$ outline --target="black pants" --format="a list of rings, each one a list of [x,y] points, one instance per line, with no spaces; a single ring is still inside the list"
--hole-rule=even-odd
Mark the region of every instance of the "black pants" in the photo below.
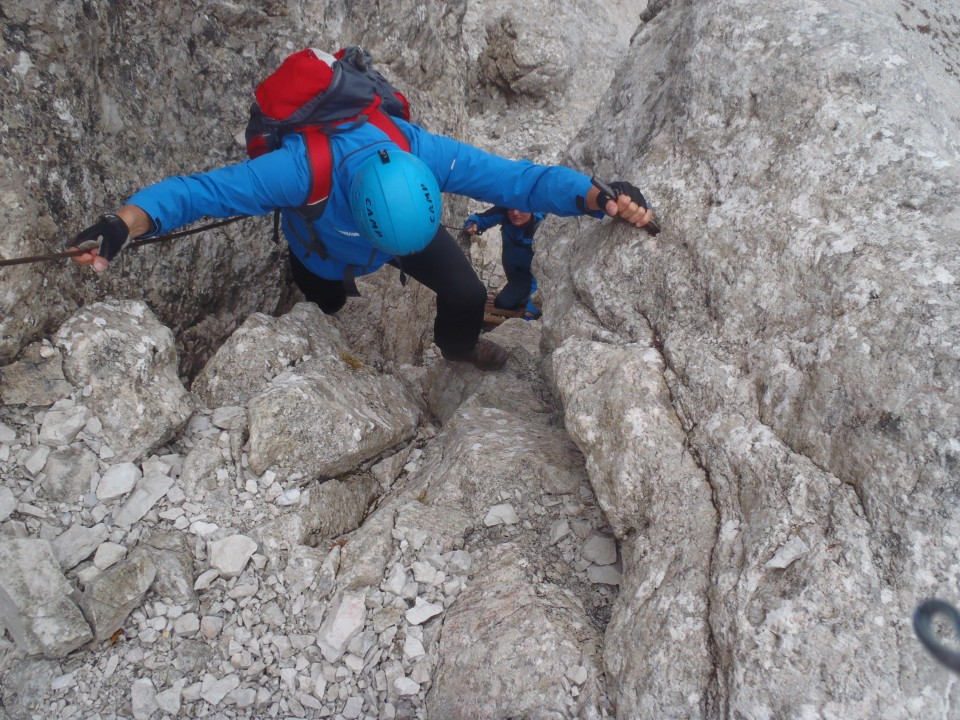
[[[423,251],[397,259],[396,264],[405,273],[436,293],[437,313],[434,324],[434,341],[446,358],[462,357],[474,347],[481,331],[487,292],[470,263],[452,236],[441,226],[433,239]],[[314,302],[325,314],[334,314],[345,305],[347,294],[342,281],[325,279],[313,274],[294,254],[289,255],[293,279],[308,301]]]

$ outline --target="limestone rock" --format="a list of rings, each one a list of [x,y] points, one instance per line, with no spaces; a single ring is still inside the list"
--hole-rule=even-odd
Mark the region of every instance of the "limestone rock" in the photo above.
[[[958,92],[952,55],[936,2],[893,22],[836,2],[824,14],[757,1],[734,7],[698,3],[658,3],[636,37],[608,96],[573,156],[598,172],[639,178],[665,229],[657,241],[624,227],[603,225],[537,256],[556,302],[544,315],[546,349],[588,350],[588,357],[565,357],[557,382],[574,433],[615,530],[637,533],[625,550],[621,597],[647,597],[651,613],[663,593],[688,600],[686,611],[658,621],[673,628],[700,628],[682,645],[702,649],[707,626],[717,647],[711,656],[671,663],[659,638],[627,637],[649,623],[628,612],[614,617],[605,654],[624,715],[658,716],[690,713],[686,689],[711,698],[701,678],[715,664],[728,694],[699,712],[791,714],[799,707],[832,707],[839,715],[937,715],[952,701],[926,697],[915,638],[895,631],[921,596],[944,591],[939,579],[957,574],[958,555],[943,544],[959,526],[950,468],[955,464],[946,439],[957,436],[956,383],[939,381],[954,374],[958,312],[953,286],[960,269],[954,243],[960,224],[948,197],[958,185],[951,138]],[[795,536],[811,550],[785,567],[765,566]],[[797,641],[785,663],[770,644],[741,639],[785,636]],[[829,672],[811,684],[812,667],[850,668],[862,668],[853,691],[848,671]],[[669,49],[688,32],[689,62],[678,68]],[[651,669],[673,667],[671,686],[652,687]],[[659,501],[673,496],[676,507],[696,498],[689,521]],[[604,344],[612,362],[598,368],[591,343]],[[864,606],[877,608],[870,631],[862,624]],[[838,634],[825,645],[823,616]],[[661,519],[664,511],[683,532],[675,535]],[[906,186],[912,198],[904,208],[895,200]],[[585,413],[588,395],[607,397]],[[694,521],[713,529],[715,540],[703,536]],[[927,578],[904,589],[899,577]],[[709,154],[707,175],[693,168]],[[617,381],[629,377],[633,390],[625,393]],[[861,569],[838,580],[848,563]],[[876,81],[860,84],[869,67]]]
[[[121,496],[131,491],[142,476],[141,470],[134,463],[126,462],[112,465],[102,476],[96,490],[97,497],[101,500],[110,500]]]
[[[102,544],[98,547],[93,561],[96,568],[102,571],[107,569],[124,558],[128,550],[120,544],[106,542]]]
[[[199,599],[193,589],[194,581],[194,555],[189,541],[184,533],[176,531],[161,531],[151,533],[143,539],[143,545],[148,552],[157,570],[152,587],[157,594],[190,609],[196,608]]]
[[[367,515],[371,504],[378,495],[379,485],[367,474],[358,474],[341,479],[333,479],[311,488],[301,497],[303,509],[301,516],[308,532],[315,533],[321,537],[333,538],[353,531],[359,527]]]
[[[293,372],[274,380],[266,390],[248,401],[250,429],[250,464],[258,475],[271,468],[281,477],[295,472],[312,477],[338,474],[353,468],[356,464],[412,437],[420,411],[398,382],[387,376],[379,376],[362,368],[355,370],[342,359],[334,346],[322,356],[304,362]]]
[[[201,498],[218,486],[216,471],[226,465],[229,458],[229,452],[225,452],[213,438],[201,438],[190,451],[184,460],[180,484],[186,495],[191,498]]]
[[[539,324],[516,319],[508,321],[489,334],[489,338],[504,346],[509,351],[509,359],[505,368],[495,373],[482,372],[465,363],[450,363],[439,361],[430,366],[424,383],[425,393],[430,411],[443,422],[447,422],[459,408],[474,407],[496,408],[524,416],[530,421],[550,422],[556,412],[551,395],[538,369],[540,331]]]
[[[60,566],[48,542],[42,540],[16,539],[0,536],[0,618],[23,652],[53,658],[63,657],[90,640],[92,636],[90,629],[76,604],[71,600],[72,588],[62,574]]]
[[[342,656],[349,642],[363,627],[365,616],[364,596],[359,593],[352,592],[345,593],[332,604],[324,621],[318,632],[318,642],[324,655],[328,662],[334,662]]]
[[[62,356],[59,351],[52,350],[48,357],[42,356],[45,346],[35,343],[24,349],[19,361],[0,368],[0,401],[7,405],[48,406],[70,395],[74,387],[64,377],[62,366]]]
[[[125,620],[133,609],[139,606],[145,594],[152,584],[156,575],[156,567],[146,552],[134,552],[126,559],[95,579],[85,587],[80,605],[97,641],[105,639],[122,626]]]
[[[238,577],[242,572],[257,548],[257,543],[248,537],[241,535],[233,535],[210,543],[208,554],[212,566],[219,571],[220,575],[226,578]]]
[[[140,479],[135,487],[133,492],[113,519],[117,525],[124,526],[130,525],[139,520],[151,510],[154,506],[174,485],[173,479],[161,474],[154,474]]]
[[[339,557],[338,582],[341,587],[352,590],[357,590],[378,584],[388,564],[393,547],[393,539],[391,533],[394,513],[385,510],[376,513],[365,522],[362,527],[351,534],[348,541],[343,547]]]
[[[47,696],[54,681],[60,672],[60,663],[56,661],[37,659],[26,659],[13,662],[0,687],[2,694],[5,711],[12,720],[22,717],[26,718],[31,714],[50,707]]]
[[[709,691],[703,673],[711,664],[706,616],[706,595],[709,585],[710,550],[716,531],[716,516],[707,480],[685,448],[683,429],[671,403],[662,375],[662,360],[656,352],[641,346],[612,347],[604,344],[571,341],[554,353],[553,364],[567,413],[569,430],[586,454],[598,500],[619,537],[638,531],[638,538],[622,548],[628,579],[642,588],[628,584],[615,607],[605,655],[615,689],[629,707],[643,707],[654,714],[687,712],[693,697],[705,697]],[[666,665],[685,668],[681,675],[659,676],[654,669]],[[637,644],[648,649],[644,654],[633,653],[628,647]],[[676,574],[677,582],[663,583],[663,574]],[[602,559],[588,544],[590,562]]]
[[[109,535],[109,531],[105,524],[100,523],[92,527],[88,528],[78,524],[73,525],[54,539],[51,544],[52,549],[63,571],[70,570],[94,553],[102,543],[106,541]]]
[[[572,59],[560,36],[535,23],[526,23],[510,14],[504,14],[488,27],[486,48],[478,63],[478,73],[481,83],[498,88],[507,97],[521,96],[534,100],[544,101],[563,96],[562,89],[569,80],[573,67],[567,65]]]
[[[99,468],[98,458],[89,450],[80,446],[74,446],[51,452],[47,459],[43,470],[45,477],[41,484],[45,494],[52,499],[67,503],[73,503],[89,491],[92,476]]]
[[[429,716],[453,718],[550,717],[575,717],[574,700],[560,680],[569,668],[579,666],[583,655],[598,638],[593,637],[582,647],[580,638],[589,624],[582,608],[563,596],[559,588],[532,584],[518,567],[515,550],[503,545],[483,558],[473,589],[468,589],[446,613],[441,644],[441,660],[434,683],[426,697]],[[597,668],[592,665],[588,672],[595,676]]]
[[[125,301],[90,305],[79,311],[61,327],[55,338],[58,348],[64,353],[64,374],[76,385],[91,387],[85,402],[103,424],[102,436],[120,460],[135,460],[173,436],[185,424],[193,409],[193,401],[176,376],[176,354],[172,333],[159,322],[143,302]]]
[[[537,493],[542,493],[544,485],[560,490],[575,491],[587,480],[582,458],[565,432],[522,416],[492,408],[475,408],[468,405],[453,417],[444,430],[445,447],[443,456],[429,455],[421,475],[427,486],[426,495],[431,501],[460,503],[470,508],[477,521],[482,521],[492,506],[501,504],[499,490],[511,487],[535,487]]]
[[[492,506],[484,518],[483,523],[488,527],[502,524],[511,525],[519,522],[519,518],[515,510],[511,504],[507,503]]]
[[[398,365],[419,366],[432,342],[433,329],[432,312],[435,305],[433,292],[418,283],[401,284],[399,271],[388,266],[374,274],[358,278],[357,283],[362,296],[349,304],[333,318],[341,335],[350,347],[356,349],[367,363],[379,364],[386,361]],[[445,203],[450,204],[452,196],[445,196]]]
[[[329,327],[329,322],[313,303],[301,303],[282,318],[272,318],[259,313],[250,315],[220,348],[194,381],[192,388],[210,407],[242,406],[251,398],[264,390],[271,379],[300,362],[303,358],[316,352],[325,329]]]
[[[46,414],[40,429],[39,438],[40,442],[53,447],[63,446],[73,442],[77,435],[87,422],[90,416],[89,410],[81,405],[77,406],[70,402],[65,407],[59,408],[57,403]]]

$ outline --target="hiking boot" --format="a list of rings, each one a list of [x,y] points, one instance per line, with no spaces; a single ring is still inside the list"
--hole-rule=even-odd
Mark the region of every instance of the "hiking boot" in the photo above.
[[[493,371],[501,369],[505,364],[508,358],[507,350],[493,341],[482,338],[477,341],[473,349],[464,356],[449,359],[467,362],[479,369],[485,371]]]

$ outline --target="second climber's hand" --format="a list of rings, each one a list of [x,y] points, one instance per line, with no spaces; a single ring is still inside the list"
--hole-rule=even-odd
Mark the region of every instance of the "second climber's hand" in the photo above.
[[[464,225],[460,232],[458,237],[462,242],[471,243],[478,237],[478,226],[475,222],[471,222]]]
[[[658,224],[653,220],[653,214],[640,190],[629,182],[619,181],[608,184],[592,176],[591,181],[599,192],[596,199],[597,207],[610,216],[642,228],[652,236],[658,235],[660,231]]]

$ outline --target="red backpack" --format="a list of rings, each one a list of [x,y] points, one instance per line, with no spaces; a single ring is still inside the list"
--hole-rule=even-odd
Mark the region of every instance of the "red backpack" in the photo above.
[[[369,122],[381,130],[404,151],[410,151],[409,142],[390,116],[409,120],[409,104],[406,98],[373,67],[371,54],[360,46],[349,46],[332,55],[313,49],[302,50],[287,57],[276,71],[270,75],[257,87],[245,133],[247,153],[252,159],[280,147],[282,138],[291,133],[302,134],[312,175],[307,201],[296,210],[305,220],[312,235],[306,249],[325,258],[330,255],[312,226],[324,211],[332,183],[332,159],[329,144],[329,135],[348,131]],[[274,216],[274,241],[279,239],[279,210]]]

